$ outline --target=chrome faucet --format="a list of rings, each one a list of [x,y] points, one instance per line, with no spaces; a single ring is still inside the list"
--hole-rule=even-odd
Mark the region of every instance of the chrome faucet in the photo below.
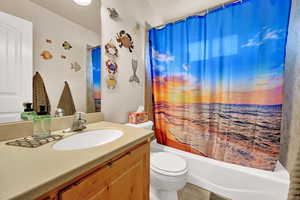
[[[86,113],[82,112],[76,112],[74,116],[74,118],[73,122],[72,127],[63,131],[65,133],[77,131],[81,131],[85,129],[86,129],[85,123],[86,125],[87,121],[86,119],[83,119],[83,115]]]

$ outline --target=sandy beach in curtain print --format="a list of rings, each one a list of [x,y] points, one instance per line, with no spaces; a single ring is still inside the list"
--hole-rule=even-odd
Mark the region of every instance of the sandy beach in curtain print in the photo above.
[[[235,75],[235,82],[231,85],[227,85],[222,82],[215,84],[214,79],[215,73],[211,73],[198,79],[195,75],[183,73],[156,76],[153,80],[153,89],[156,135],[160,143],[186,151],[223,161],[244,166],[273,171],[279,156],[280,144],[280,136],[282,105],[282,78],[283,64],[278,64],[277,67],[272,67],[272,70],[259,74],[246,72],[243,76],[239,70]]]
[[[230,163],[262,169],[269,170],[273,170],[278,159],[280,138],[281,105],[268,106],[254,105],[207,104],[198,104],[172,105],[163,102],[155,104],[156,125],[157,124],[164,129],[162,130],[158,128],[156,131],[165,133],[158,135],[167,137],[159,138],[164,144],[186,151],[221,160],[225,160]]]
[[[236,79],[233,90],[229,90],[225,88],[233,88],[220,82],[215,87],[210,84],[202,84],[207,81],[192,75],[182,74],[169,75],[158,76],[153,79],[154,109],[155,115],[156,135],[160,143],[186,151],[223,161],[244,166],[273,171],[279,156],[280,144],[280,134],[282,106],[282,77],[283,65],[279,64],[277,67],[273,67],[272,71],[262,74],[253,74],[247,78]],[[212,75],[203,77],[213,80]],[[239,70],[236,74],[241,76]]]

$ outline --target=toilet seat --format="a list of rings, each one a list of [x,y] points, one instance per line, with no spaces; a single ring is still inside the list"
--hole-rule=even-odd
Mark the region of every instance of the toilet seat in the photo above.
[[[174,154],[170,153],[162,152],[158,152],[160,153],[152,153],[150,159],[150,169],[158,173],[169,176],[179,176],[184,174],[187,173],[188,169],[186,161],[182,158]]]

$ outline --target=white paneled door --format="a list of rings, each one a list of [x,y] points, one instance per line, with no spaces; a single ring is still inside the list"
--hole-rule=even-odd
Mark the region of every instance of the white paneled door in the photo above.
[[[1,12],[0,13],[0,123],[18,121],[20,120],[20,114],[23,110],[22,103],[26,101],[32,102],[32,71],[33,66],[32,61],[33,48],[32,41],[33,43],[32,23],[23,19]]]

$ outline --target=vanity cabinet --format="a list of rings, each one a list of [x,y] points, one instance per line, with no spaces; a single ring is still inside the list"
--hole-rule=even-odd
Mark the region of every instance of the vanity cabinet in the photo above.
[[[70,183],[62,188],[60,187],[54,191],[50,192],[44,199],[67,200],[149,200],[149,159],[150,151],[149,142],[145,142],[128,151],[124,152],[95,169]],[[44,198],[40,198],[38,200],[42,199]]]

